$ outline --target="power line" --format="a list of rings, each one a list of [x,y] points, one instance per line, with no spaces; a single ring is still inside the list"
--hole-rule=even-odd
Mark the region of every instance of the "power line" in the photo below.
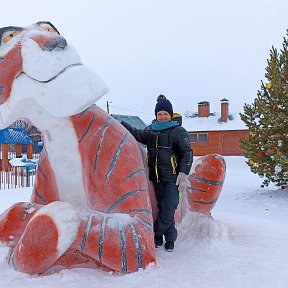
[[[112,107],[118,109],[118,110],[122,110],[138,113],[145,114],[150,116],[154,116],[154,114],[150,113],[137,111],[135,110],[127,109],[115,106],[109,105],[109,103],[112,103],[110,102],[109,101],[108,106],[107,108],[107,102],[105,106],[103,105],[99,105],[97,106],[103,109],[105,109],[110,112],[109,110],[111,110],[108,107]],[[148,118],[142,118],[143,121],[150,122],[151,120],[151,119],[150,117],[148,121]]]
[[[117,109],[130,111],[144,114],[151,115],[151,116],[153,115],[154,117],[154,114],[145,112],[141,112],[133,110],[122,108],[110,105],[109,104],[110,103],[112,102],[110,102],[108,103],[108,107],[112,107]],[[151,118],[147,119],[149,118],[142,118],[141,116],[141,120],[145,122],[143,123],[147,123],[146,124],[151,122]],[[97,106],[103,109],[105,109],[106,108],[107,110],[107,101],[105,106],[103,105],[99,105]],[[108,109],[109,111],[109,108]]]
[[[109,106],[120,110],[124,110],[132,112],[141,113],[141,114],[154,115],[153,113],[142,112],[134,110],[132,110],[124,108],[118,107],[111,105]]]

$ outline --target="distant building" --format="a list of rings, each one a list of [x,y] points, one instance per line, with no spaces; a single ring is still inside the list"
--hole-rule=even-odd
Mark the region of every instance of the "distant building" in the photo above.
[[[183,127],[188,131],[191,144],[195,156],[200,156],[212,153],[216,153],[225,156],[243,156],[244,152],[240,146],[240,139],[245,138],[249,136],[249,131],[240,117],[239,113],[229,113],[229,101],[225,98],[221,100],[220,108],[220,112],[210,112],[210,103],[207,101],[198,102],[198,108],[197,112],[186,112],[186,115],[183,115]]]
[[[13,123],[7,128],[19,128],[24,129],[27,133],[29,137],[32,141],[33,147],[33,153],[35,154],[40,153],[41,149],[42,151],[43,145],[42,138],[40,130],[36,129],[38,128],[26,122],[21,120],[18,120]],[[25,150],[25,145],[24,148],[23,152],[27,152]]]
[[[138,129],[143,129],[148,126],[137,116],[125,115],[111,114],[112,117],[119,121],[123,121]]]

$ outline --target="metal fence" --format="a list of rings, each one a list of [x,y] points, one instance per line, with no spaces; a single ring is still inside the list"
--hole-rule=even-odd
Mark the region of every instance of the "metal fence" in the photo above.
[[[37,169],[30,169],[27,167],[20,166],[10,167],[9,171],[0,171],[0,189],[9,189],[26,187],[30,187],[34,185],[36,170]]]

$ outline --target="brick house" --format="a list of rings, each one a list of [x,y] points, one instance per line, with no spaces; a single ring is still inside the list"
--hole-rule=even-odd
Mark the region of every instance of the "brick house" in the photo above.
[[[186,112],[186,114],[183,118],[183,127],[188,131],[193,151],[195,156],[200,156],[212,153],[216,153],[225,156],[244,156],[243,150],[240,147],[240,139],[249,136],[249,131],[240,117],[239,113],[229,113],[229,101],[225,98],[220,101],[220,112],[210,112],[210,103],[206,101],[198,102],[198,112]]]

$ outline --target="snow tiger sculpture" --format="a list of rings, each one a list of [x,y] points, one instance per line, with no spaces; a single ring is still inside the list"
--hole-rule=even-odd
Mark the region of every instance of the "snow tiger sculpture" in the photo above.
[[[98,107],[94,103],[108,91],[107,87],[93,71],[83,65],[77,53],[65,40],[51,23],[42,21],[24,28],[11,26],[0,28],[1,45],[0,50],[0,128],[5,128],[18,119],[26,120],[36,126],[43,132],[44,146],[39,162],[30,203],[16,203],[0,215],[0,242],[11,247],[7,256],[9,264],[19,271],[34,274],[50,273],[64,268],[79,267],[97,267],[125,273],[144,268],[155,261],[155,253],[153,237],[153,213],[155,216],[155,197],[148,180],[142,155],[138,144],[129,132],[119,123]],[[190,177],[191,187],[187,192],[187,197],[183,197],[176,214],[176,221],[180,222],[188,208],[203,213],[209,213],[218,198],[225,177],[225,164],[219,155],[209,155],[196,164]]]

